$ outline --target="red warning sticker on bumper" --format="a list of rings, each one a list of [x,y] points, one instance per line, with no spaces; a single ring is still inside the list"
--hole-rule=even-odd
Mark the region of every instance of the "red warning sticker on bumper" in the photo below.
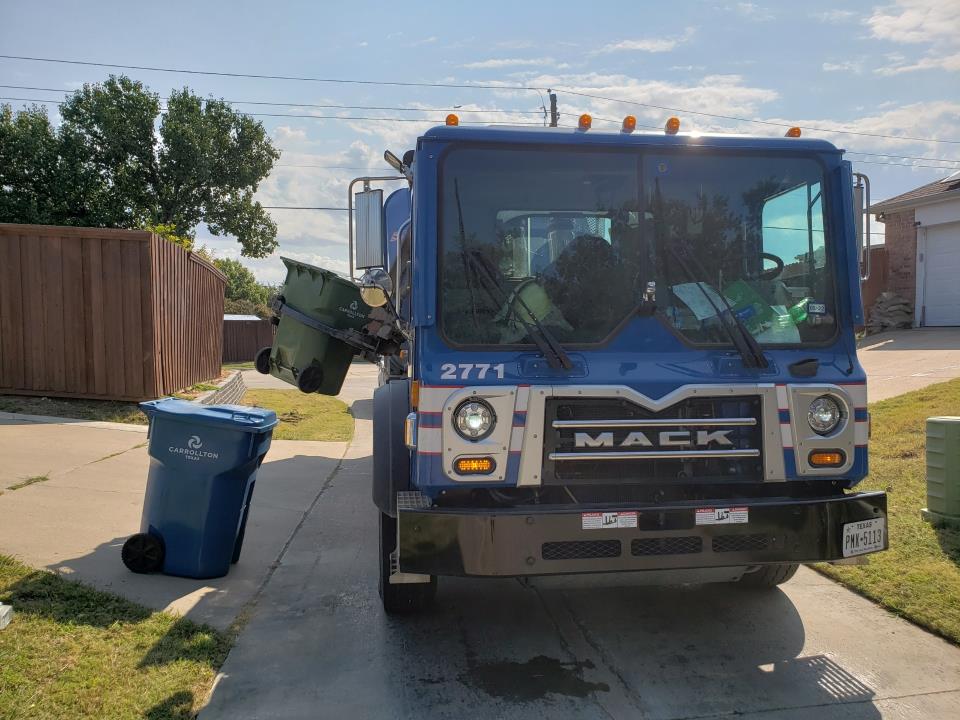
[[[637,528],[638,524],[638,513],[635,511],[618,511],[616,512],[590,512],[581,514],[581,525],[583,530],[605,529],[628,528]]]
[[[749,509],[746,507],[732,507],[730,508],[699,508],[695,510],[695,525],[736,524],[744,524],[749,522]]]

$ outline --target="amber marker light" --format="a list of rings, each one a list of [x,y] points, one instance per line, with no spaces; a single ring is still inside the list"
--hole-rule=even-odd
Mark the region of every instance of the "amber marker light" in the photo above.
[[[585,113],[579,116],[578,127],[581,130],[589,130],[592,125],[592,119],[591,115]]]
[[[636,128],[637,121],[635,116],[631,115],[626,115],[623,121],[622,128],[622,132],[627,133],[632,133]]]
[[[419,405],[420,393],[420,383],[417,379],[410,382],[410,405],[413,410],[417,410]]]
[[[839,467],[843,465],[845,461],[845,456],[843,452],[839,450],[829,450],[825,451],[815,451],[811,452],[808,459],[811,466],[816,467]]]
[[[472,457],[468,458],[458,458],[455,462],[455,469],[458,474],[463,475],[476,475],[480,474],[484,475],[492,473],[496,466],[492,457]]]
[[[797,127],[791,127],[786,131],[785,136],[791,138],[796,138],[801,136],[801,128]]]
[[[679,131],[680,127],[680,122],[679,118],[675,117],[669,117],[665,124],[664,129],[666,134],[674,135]]]
[[[459,126],[459,117],[455,114],[451,113],[446,116],[445,123],[448,126]]]

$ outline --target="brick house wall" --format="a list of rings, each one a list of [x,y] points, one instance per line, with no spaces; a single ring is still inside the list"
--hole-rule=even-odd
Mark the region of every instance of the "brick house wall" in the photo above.
[[[913,303],[916,296],[916,266],[917,234],[915,224],[915,211],[911,209],[903,211],[885,213],[885,244],[887,251],[888,272],[887,289],[894,292]]]

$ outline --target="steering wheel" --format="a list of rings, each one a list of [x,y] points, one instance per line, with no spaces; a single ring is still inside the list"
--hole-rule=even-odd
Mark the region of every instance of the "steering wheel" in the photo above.
[[[748,278],[766,281],[774,280],[781,275],[784,269],[785,265],[784,261],[778,256],[774,254],[766,252],[760,252],[759,257],[763,260],[768,260],[774,263],[775,267],[761,271],[755,275]]]

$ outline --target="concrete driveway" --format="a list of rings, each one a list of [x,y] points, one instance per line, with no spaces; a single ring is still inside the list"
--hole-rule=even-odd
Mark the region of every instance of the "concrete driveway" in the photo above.
[[[871,336],[859,343],[858,358],[868,374],[868,395],[871,402],[880,400],[954,378],[960,377],[960,328],[920,328],[920,329],[892,331]]]
[[[201,720],[356,718],[709,718],[732,715],[781,720],[860,718],[960,718],[960,650],[902,620],[805,567],[782,589],[760,594],[722,585],[647,589],[628,576],[519,580],[441,579],[438,605],[426,615],[391,619],[382,614],[376,588],[377,564],[376,514],[370,499],[371,465],[369,399],[354,402],[357,434],[319,500],[296,533],[257,600],[249,623],[229,655]]]

